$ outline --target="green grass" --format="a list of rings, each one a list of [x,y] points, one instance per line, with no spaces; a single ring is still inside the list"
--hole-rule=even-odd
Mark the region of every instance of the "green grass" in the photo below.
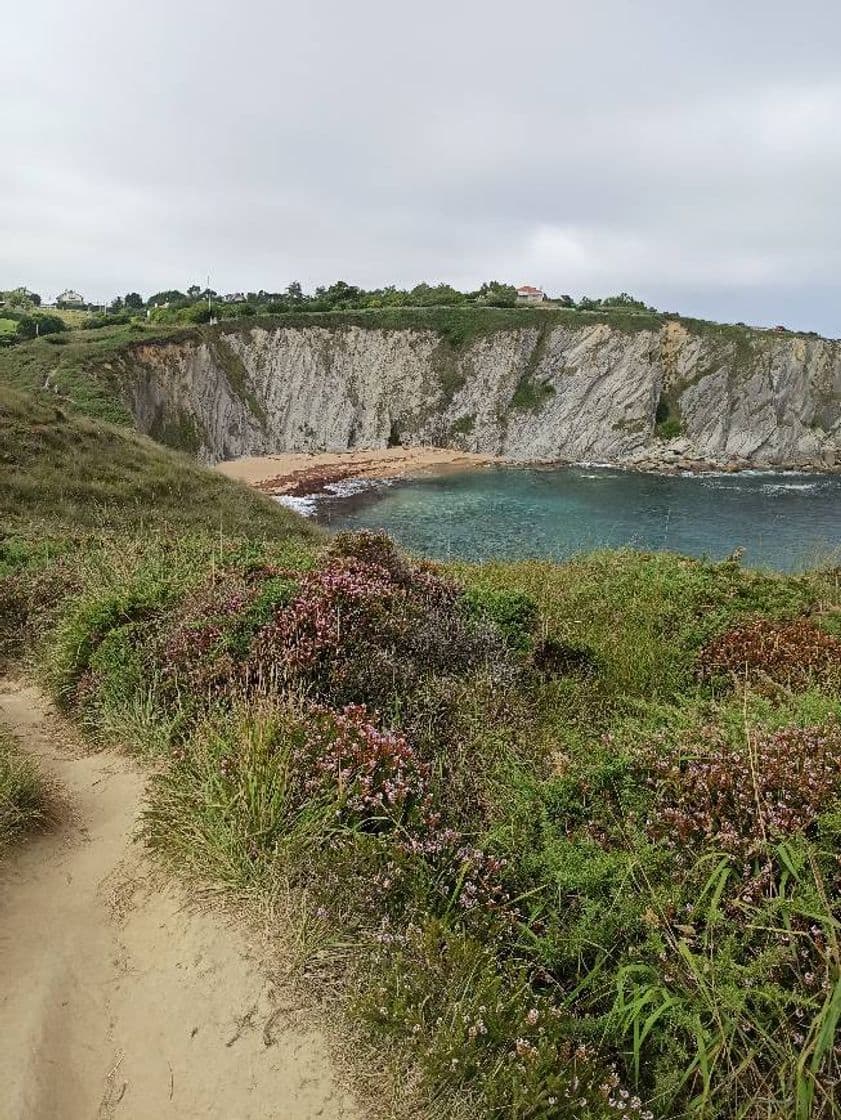
[[[159,339],[167,335],[168,327],[151,328],[139,323],[93,330],[76,330],[47,336],[9,347],[0,347],[0,383],[28,392],[49,388],[66,405],[94,418],[129,426],[133,422],[123,395],[119,370],[111,364],[127,347],[149,336]]]
[[[0,490],[0,520],[7,535],[49,535],[137,531],[185,533],[200,532],[230,536],[315,539],[318,532],[303,519],[250,489],[128,430],[69,413],[48,393],[32,396],[0,385],[0,461],[3,471],[3,486]]]
[[[7,730],[0,726],[0,862],[7,853],[12,844],[27,832],[43,824],[47,817],[47,800],[37,768],[32,759],[20,753],[13,737]]]

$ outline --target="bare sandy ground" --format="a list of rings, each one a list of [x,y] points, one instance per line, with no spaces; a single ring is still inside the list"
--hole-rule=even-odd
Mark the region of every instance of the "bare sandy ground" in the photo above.
[[[348,478],[388,478],[401,477],[432,470],[460,469],[487,464],[494,460],[489,456],[449,449],[421,447],[310,453],[287,453],[258,457],[246,457],[217,464],[217,469],[229,477],[243,481],[269,493],[282,494],[315,492],[326,484]]]
[[[357,1120],[356,1110],[332,1073],[325,1039],[294,1015],[296,997],[273,981],[236,931],[220,917],[192,910],[177,889],[159,882],[133,838],[145,778],[130,759],[113,754],[92,754],[71,737],[34,689],[0,682],[0,718],[36,757],[65,804],[61,824],[23,843],[0,867],[0,1116],[5,1120],[305,1120]]]

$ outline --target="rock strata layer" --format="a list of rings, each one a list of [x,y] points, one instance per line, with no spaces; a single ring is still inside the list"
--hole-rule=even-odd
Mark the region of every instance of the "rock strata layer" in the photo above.
[[[167,443],[190,449],[206,462],[279,452],[426,445],[456,448],[518,461],[603,462],[652,469],[704,469],[712,466],[832,469],[841,465],[841,343],[797,335],[727,329],[694,330],[670,320],[657,329],[624,330],[608,324],[525,326],[490,331],[457,348],[433,330],[345,326],[272,326],[202,331],[178,340],[137,344],[120,358],[120,378],[139,429]]]

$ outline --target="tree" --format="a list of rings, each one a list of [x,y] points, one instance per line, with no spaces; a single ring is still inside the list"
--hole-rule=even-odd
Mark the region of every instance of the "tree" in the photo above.
[[[151,307],[164,305],[187,300],[187,296],[183,293],[177,290],[166,290],[156,293],[148,298],[147,304]]]
[[[300,282],[294,281],[289,284],[289,285],[286,291],[286,296],[289,302],[298,304],[304,301],[304,296]]]
[[[201,289],[199,285],[194,284],[187,288],[186,293],[188,297],[194,301],[198,299],[201,293]]]
[[[17,334],[19,338],[30,339],[36,336],[62,332],[67,329],[65,322],[58,316],[48,314],[41,312],[30,314],[22,315],[17,324]]]
[[[113,314],[122,311],[124,304],[124,300],[118,296],[113,299],[107,310]]]
[[[463,293],[457,291],[449,285],[442,283],[432,286],[426,283],[422,283],[415,286],[410,293],[412,303],[418,306],[449,306],[465,302],[466,298]]]
[[[208,323],[213,313],[206,302],[197,302],[191,306],[178,312],[179,320],[199,324]]]
[[[349,284],[341,279],[326,289],[317,289],[317,297],[332,307],[344,307],[359,306],[365,293],[359,287]]]
[[[31,302],[28,297],[25,288],[19,287],[6,293],[6,303],[11,308],[26,308],[30,306]]]
[[[618,295],[607,297],[601,300],[601,306],[607,308],[615,307],[626,308],[643,311],[652,309],[647,307],[644,302],[633,297],[625,291]]]
[[[131,292],[126,294],[123,301],[125,307],[128,309],[138,310],[143,308],[144,302],[141,295],[136,292]]]
[[[507,307],[515,306],[517,297],[516,290],[513,285],[501,283],[497,281],[490,281],[482,284],[477,294],[478,300],[490,306]]]

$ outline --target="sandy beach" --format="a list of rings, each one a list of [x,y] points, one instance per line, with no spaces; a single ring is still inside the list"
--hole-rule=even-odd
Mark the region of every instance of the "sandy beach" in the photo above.
[[[495,461],[492,456],[449,449],[425,447],[396,447],[342,452],[284,453],[267,456],[246,457],[219,463],[216,468],[228,477],[243,481],[266,493],[277,495],[299,496],[315,493],[330,484],[352,478],[396,478],[432,471],[442,471],[477,467]]]

